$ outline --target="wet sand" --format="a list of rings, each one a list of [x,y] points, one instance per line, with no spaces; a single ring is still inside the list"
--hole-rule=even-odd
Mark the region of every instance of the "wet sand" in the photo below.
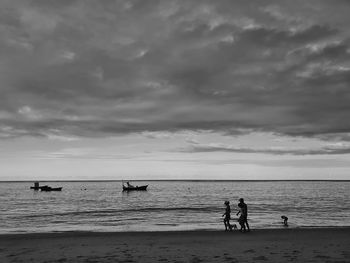
[[[350,228],[324,228],[320,229],[284,229],[254,230],[249,233],[214,231],[157,232],[119,233],[104,233],[82,232],[26,234],[0,235],[0,262],[131,262],[273,262],[350,262]]]

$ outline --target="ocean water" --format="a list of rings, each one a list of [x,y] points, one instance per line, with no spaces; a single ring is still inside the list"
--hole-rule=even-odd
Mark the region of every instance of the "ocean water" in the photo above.
[[[218,181],[214,182],[170,181],[152,181],[148,182],[134,182],[135,185],[150,184],[147,192],[122,192],[121,182],[41,182],[41,185],[47,184],[53,187],[63,186],[62,192],[43,192],[31,190],[32,183],[26,182],[0,182],[0,233],[4,233],[80,231],[160,231],[195,230],[199,229],[218,230],[223,229],[222,215],[225,209],[223,204],[226,199],[231,202],[232,218],[236,219],[237,204],[240,197],[244,197],[249,209],[249,222],[252,229],[265,228],[282,228],[280,216],[285,215],[289,217],[290,228],[297,227],[321,227],[350,226],[350,181],[343,182],[323,181],[286,181],[268,182]]]

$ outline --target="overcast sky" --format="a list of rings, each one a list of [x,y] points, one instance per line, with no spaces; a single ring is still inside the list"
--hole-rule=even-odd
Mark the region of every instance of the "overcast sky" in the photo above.
[[[23,1],[1,0],[0,8],[0,180],[71,179],[327,179],[350,179],[350,0],[268,0],[173,1],[159,0],[80,1],[68,0],[49,0]]]

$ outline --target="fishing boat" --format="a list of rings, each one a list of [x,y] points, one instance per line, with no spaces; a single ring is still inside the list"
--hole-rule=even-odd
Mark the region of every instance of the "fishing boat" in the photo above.
[[[53,191],[61,191],[62,189],[62,187],[58,187],[54,188],[52,187],[46,186],[44,187],[40,187],[40,190],[43,191],[48,191],[46,192]]]
[[[123,191],[146,191],[148,186],[149,185],[137,186],[133,186],[129,184],[130,185],[126,186],[123,184]]]
[[[31,189],[32,189],[36,191],[40,190],[43,191],[61,191],[62,189],[62,187],[51,187],[47,185],[41,186],[40,187],[39,182],[35,182],[33,187],[32,185],[30,188]]]

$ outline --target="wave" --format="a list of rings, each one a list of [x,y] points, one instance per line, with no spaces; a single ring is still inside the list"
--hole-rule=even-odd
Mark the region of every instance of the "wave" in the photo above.
[[[182,212],[191,212],[202,213],[215,212],[219,212],[223,209],[216,207],[209,206],[205,207],[150,207],[146,208],[126,209],[109,209],[97,210],[75,211],[60,212],[50,213],[40,213],[39,210],[37,214],[23,215],[20,217],[27,218],[31,218],[61,216],[81,216],[86,215],[95,216],[108,215],[117,214],[124,213],[122,214],[142,213],[146,213],[150,212],[152,213],[157,212],[161,213],[181,211]]]

